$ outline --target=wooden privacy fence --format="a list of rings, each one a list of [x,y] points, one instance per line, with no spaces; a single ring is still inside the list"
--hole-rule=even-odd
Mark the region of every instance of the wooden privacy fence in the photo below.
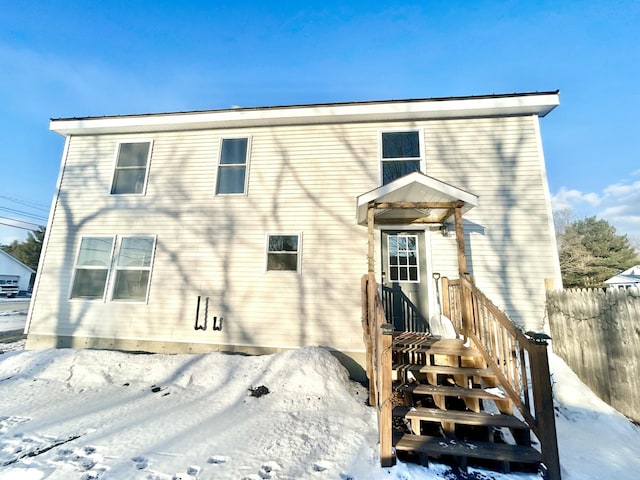
[[[631,289],[575,289],[551,291],[547,292],[547,310],[553,342],[554,352],[564,359],[570,368],[603,400],[634,421],[640,422],[640,338],[640,288]]]
[[[473,341],[482,353],[485,360],[497,376],[506,393],[516,406],[540,442],[543,461],[549,479],[561,479],[550,373],[548,364],[547,343],[541,338],[536,339],[528,337],[473,284],[471,277],[456,280],[442,279],[443,301],[443,313],[452,320],[457,331],[464,333],[465,337]]]

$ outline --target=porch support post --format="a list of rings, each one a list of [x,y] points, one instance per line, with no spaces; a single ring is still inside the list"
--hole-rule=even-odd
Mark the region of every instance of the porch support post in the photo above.
[[[368,207],[367,214],[368,241],[368,273],[374,273],[374,247],[375,243],[374,232],[374,218],[375,208],[371,202]]]
[[[458,261],[459,273],[461,278],[468,273],[466,256],[462,214],[462,208],[464,204],[463,202],[457,202],[454,213],[456,239],[457,245]]]
[[[464,236],[462,213],[463,202],[460,201],[456,203],[454,212],[456,237],[458,256],[458,264],[461,290],[460,291],[462,331],[465,343],[467,342],[473,318],[472,301],[471,292],[461,280],[468,279],[468,272]]]

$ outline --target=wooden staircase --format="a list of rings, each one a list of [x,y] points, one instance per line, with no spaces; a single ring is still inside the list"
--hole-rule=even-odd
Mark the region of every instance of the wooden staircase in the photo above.
[[[426,333],[395,332],[387,321],[374,274],[370,272],[362,278],[363,329],[367,355],[366,364],[369,383],[369,403],[377,408],[380,445],[380,461],[382,467],[394,465],[397,457],[427,465],[431,459],[463,469],[470,465],[503,471],[540,471],[546,480],[561,480],[561,471],[556,438],[555,417],[545,334],[524,333],[475,286],[472,278],[462,277],[456,280],[443,279],[443,313],[452,320],[456,332],[466,340],[435,338]]]
[[[487,365],[479,349],[465,346],[460,339],[441,339],[418,333],[398,333],[393,335],[393,385],[394,391],[393,426],[393,445],[399,458],[428,465],[430,459],[465,470],[470,465],[507,472],[516,471],[537,472],[542,459],[540,452],[532,447],[530,426],[513,415],[513,403],[498,386],[500,381]]]

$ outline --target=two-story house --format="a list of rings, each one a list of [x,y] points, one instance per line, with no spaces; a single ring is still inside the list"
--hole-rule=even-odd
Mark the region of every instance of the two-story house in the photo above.
[[[539,121],[559,103],[557,91],[536,93],[306,105],[99,117],[53,119],[49,127],[66,140],[27,326],[27,348],[84,347],[160,352],[197,352],[214,350],[262,353],[319,344],[361,364],[364,353],[361,324],[360,277],[372,267],[379,281],[405,298],[418,314],[418,325],[402,325],[403,319],[394,319],[397,328],[427,328],[428,320],[438,312],[437,277],[457,277],[460,271],[472,274],[477,285],[516,322],[528,329],[542,329],[547,278],[561,285]],[[368,227],[368,206],[375,204],[372,233]],[[461,215],[463,229],[454,228],[456,211]],[[463,244],[462,266],[458,246]]]

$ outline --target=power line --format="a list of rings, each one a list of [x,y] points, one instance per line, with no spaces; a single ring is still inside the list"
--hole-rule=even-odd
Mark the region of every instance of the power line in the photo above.
[[[1,210],[14,214],[17,214],[21,216],[27,217],[38,220],[47,220],[47,217],[43,216],[44,215],[35,214],[19,210],[6,207],[0,207],[0,211]]]
[[[21,228],[28,230],[35,230],[44,226],[39,224],[18,219],[8,217],[0,216],[0,224],[1,224],[12,227]],[[1,220],[7,220],[13,222],[18,222],[22,224],[31,225],[35,227],[37,228],[26,228],[19,225],[12,224],[8,224],[4,222],[1,222]]]
[[[48,213],[49,209],[46,205],[40,204],[33,202],[3,195],[0,195],[0,198],[2,198],[31,208],[43,211]]]
[[[16,225],[5,223],[0,221],[0,225],[11,227],[28,231],[35,231],[36,229],[24,227]]]
[[[3,204],[10,202],[21,205],[29,209],[34,210],[33,212],[26,211],[22,209],[11,208],[6,206],[0,206],[0,211],[38,221],[46,223],[47,219],[44,215],[36,211],[47,212],[48,214],[48,209],[43,205],[9,196],[4,195],[0,195]],[[12,217],[0,216],[0,225],[4,226],[32,232],[44,227],[41,223],[37,223],[30,221]]]

